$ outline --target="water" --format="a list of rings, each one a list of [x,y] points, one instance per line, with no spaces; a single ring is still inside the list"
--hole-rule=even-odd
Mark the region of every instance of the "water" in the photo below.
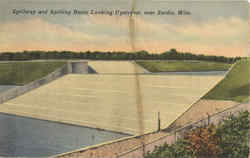
[[[0,93],[2,93],[12,88],[14,88],[18,86],[10,85],[0,85]]]
[[[228,71],[202,71],[198,72],[164,72],[152,73],[150,74],[163,75],[200,75],[198,76],[202,75],[200,76],[207,75],[209,76],[214,75],[212,76],[216,75],[220,75],[218,76],[224,75],[226,75],[224,74]]]
[[[92,145],[97,144],[127,136],[129,135],[123,134],[84,127],[69,125],[46,121],[14,116],[12,115],[0,114],[0,157],[40,157],[53,156],[51,155],[67,152]]]

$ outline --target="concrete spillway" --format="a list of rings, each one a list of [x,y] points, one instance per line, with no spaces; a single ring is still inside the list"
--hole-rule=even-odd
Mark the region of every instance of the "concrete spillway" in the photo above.
[[[224,77],[217,75],[165,75],[108,75],[68,74],[56,80],[13,99],[1,104],[0,112],[36,118],[86,126],[116,131],[133,134],[137,134],[157,130],[157,113],[161,111],[161,117],[162,127],[166,127],[185,111],[189,108],[192,103],[196,101],[219,81]],[[118,71],[129,73],[134,71],[133,67],[126,69],[132,63],[121,63],[117,65],[110,63],[105,66],[102,67],[94,62],[89,64],[94,67],[97,72],[114,73]],[[142,105],[141,109],[138,109],[138,99]],[[114,67],[108,68],[110,64]],[[139,92],[140,98],[137,97]]]
[[[88,64],[88,66],[96,71],[96,73],[101,74],[129,74],[142,73],[146,73],[148,72],[141,67],[135,63],[134,62],[126,61],[89,61]]]

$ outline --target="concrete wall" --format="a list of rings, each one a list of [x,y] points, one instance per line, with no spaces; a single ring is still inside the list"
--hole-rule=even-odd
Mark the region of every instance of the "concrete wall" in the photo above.
[[[70,64],[72,68],[72,73],[75,74],[84,74],[88,73],[88,66],[87,62],[71,62],[71,64]]]
[[[65,64],[63,67],[59,68],[53,72],[46,76],[40,79],[34,81],[30,83],[23,86],[18,87],[7,90],[7,91],[0,94],[0,104],[4,102],[14,98],[23,94],[33,89],[37,88],[54,80],[62,76],[63,76],[68,73],[67,67]]]
[[[170,144],[171,144],[175,142],[179,139],[184,137],[184,133],[191,130],[192,129],[198,127],[203,127],[207,125],[209,124],[207,123],[212,123],[216,125],[217,124],[224,120],[226,118],[231,115],[236,115],[241,111],[250,111],[250,103],[241,103],[243,104],[238,104],[233,107],[227,109],[223,111],[211,115],[209,121],[207,120],[209,119],[202,119],[196,122],[185,126],[175,131],[173,131],[168,135],[164,136],[142,146],[142,145],[137,147],[133,149],[131,149],[123,153],[117,154],[115,158],[143,158],[143,155],[148,152],[152,152],[155,148],[157,146],[161,146],[165,144],[165,143]]]
[[[81,157],[86,158],[116,158],[121,155],[122,152],[125,155],[129,154],[127,152],[128,150],[130,154],[131,153],[131,149],[137,153],[138,150],[140,154],[141,149],[137,148],[141,146],[142,142],[145,142],[145,144],[152,142],[154,140],[161,138],[167,134],[160,132],[157,133],[150,133],[139,136],[132,136],[125,138],[123,138],[116,140],[88,147],[71,152],[66,153],[53,156],[55,158],[77,158]]]
[[[89,73],[88,72],[88,66],[87,62],[69,62],[60,68],[56,69],[55,71],[40,79],[34,81],[23,86],[12,88],[0,94],[0,104],[9,100],[17,97],[27,92],[46,84],[58,78],[70,73],[85,74]]]
[[[92,146],[74,151],[54,156],[53,158],[76,158],[80,157],[89,158],[143,158],[146,153],[154,150],[156,146],[161,146],[165,144],[171,144],[175,142],[180,138],[183,138],[183,133],[193,128],[203,126],[204,124],[207,125],[209,119],[202,119],[194,123],[188,124],[181,128],[171,132],[167,133],[163,132],[151,133],[139,136],[133,136],[126,138],[124,138],[103,144],[95,145],[97,146]],[[250,103],[242,103],[244,104],[239,104],[220,112],[211,115],[210,122],[211,123],[217,124],[225,118],[232,114],[237,115],[238,112],[247,110],[250,111]],[[144,142],[144,144],[141,143]]]

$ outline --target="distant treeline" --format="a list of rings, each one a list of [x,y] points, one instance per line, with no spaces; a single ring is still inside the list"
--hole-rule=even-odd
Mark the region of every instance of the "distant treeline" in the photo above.
[[[159,54],[155,54],[149,53],[146,51],[139,51],[134,53],[124,52],[105,52],[95,51],[91,52],[89,51],[83,52],[61,51],[34,51],[12,52],[4,52],[0,53],[0,60],[4,61],[9,60],[27,60],[48,59],[80,59],[101,60],[198,60],[209,61],[220,62],[233,63],[238,60],[242,58],[240,57],[230,57],[218,56],[204,55],[200,54],[198,55],[190,53],[179,52],[175,49],[170,49],[170,50]]]

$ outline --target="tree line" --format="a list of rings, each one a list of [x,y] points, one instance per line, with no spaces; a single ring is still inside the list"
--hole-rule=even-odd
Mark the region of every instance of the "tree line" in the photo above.
[[[218,62],[233,63],[242,58],[240,57],[233,57],[217,56],[198,54],[194,54],[187,52],[179,52],[175,49],[171,49],[169,50],[159,54],[155,54],[142,50],[143,51],[138,51],[134,53],[126,52],[110,52],[92,51],[94,52],[88,51],[84,52],[62,51],[34,51],[12,52],[4,52],[0,53],[0,60],[2,61],[15,60],[26,60],[49,59],[78,59],[101,60],[198,60],[209,61]]]

